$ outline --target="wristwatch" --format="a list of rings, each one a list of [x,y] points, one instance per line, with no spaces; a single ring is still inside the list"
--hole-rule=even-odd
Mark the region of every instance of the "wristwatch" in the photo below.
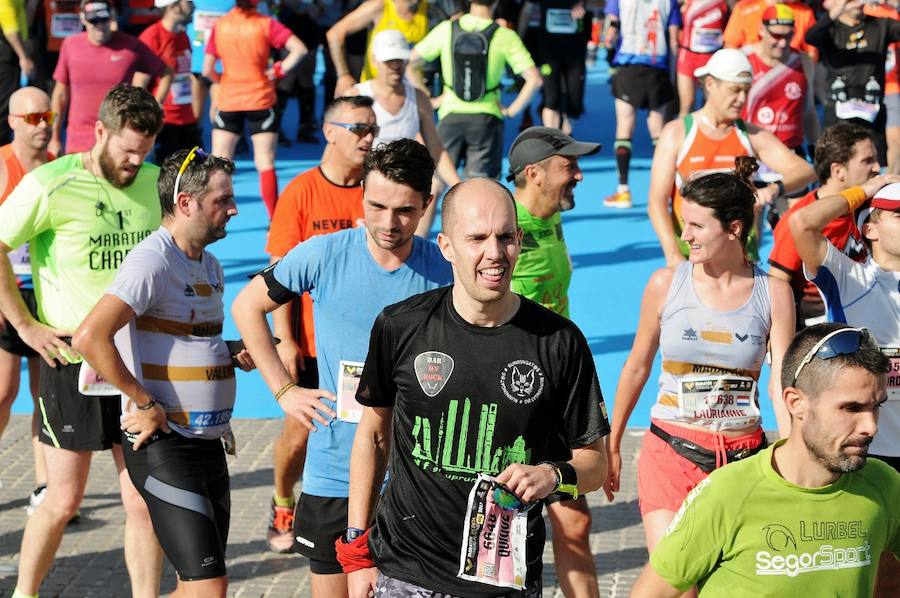
[[[348,544],[352,542],[357,538],[365,533],[365,530],[359,528],[351,527],[347,527],[341,537],[341,540],[344,544]]]

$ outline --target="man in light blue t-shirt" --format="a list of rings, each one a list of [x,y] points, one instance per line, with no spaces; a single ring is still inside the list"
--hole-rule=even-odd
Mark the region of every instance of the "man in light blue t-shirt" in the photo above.
[[[346,579],[336,559],[334,543],[346,527],[349,486],[349,461],[354,435],[362,407],[355,402],[355,390],[367,353],[371,328],[381,309],[411,296],[452,283],[451,269],[436,245],[413,234],[432,197],[430,190],[434,164],[426,148],[414,140],[401,139],[372,150],[366,158],[363,196],[365,227],[315,237],[296,246],[280,261],[256,276],[233,302],[233,315],[248,350],[283,410],[311,429],[304,472],[302,493],[296,507],[294,523],[295,551],[309,557],[313,597],[347,595]],[[264,315],[306,291],[312,296],[321,389],[298,388],[279,360]]]

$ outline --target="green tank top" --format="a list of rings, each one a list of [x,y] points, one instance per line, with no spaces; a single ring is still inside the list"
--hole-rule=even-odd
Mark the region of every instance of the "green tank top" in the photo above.
[[[522,204],[516,203],[518,225],[523,231],[522,249],[513,273],[512,286],[513,291],[535,301],[561,315],[569,317],[568,288],[571,280],[572,267],[564,238],[559,212],[547,219],[535,218]]]

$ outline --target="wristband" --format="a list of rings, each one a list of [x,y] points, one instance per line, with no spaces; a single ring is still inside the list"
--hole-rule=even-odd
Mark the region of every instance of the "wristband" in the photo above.
[[[350,542],[344,542],[343,536],[338,538],[335,542],[336,559],[340,564],[344,573],[351,573],[358,570],[375,567],[376,566],[371,556],[368,545],[368,539],[371,528],[370,528]]]
[[[847,202],[848,206],[848,213],[852,213],[864,203],[867,199],[865,191],[861,186],[853,186],[839,193]]]
[[[156,406],[156,401],[151,399],[147,404],[142,406],[140,405],[136,405],[136,409],[143,411],[147,411],[151,409]]]
[[[272,66],[275,79],[282,79],[285,77],[285,73],[283,67],[282,61],[275,61]]]
[[[577,485],[577,473],[573,466],[567,462],[540,461],[538,465],[546,464],[552,467],[557,477],[557,484],[552,493],[558,492],[571,495],[573,499],[577,499],[579,495]]]
[[[276,402],[280,400],[286,392],[297,385],[296,383],[292,381],[283,386],[282,388],[277,391],[274,397]]]

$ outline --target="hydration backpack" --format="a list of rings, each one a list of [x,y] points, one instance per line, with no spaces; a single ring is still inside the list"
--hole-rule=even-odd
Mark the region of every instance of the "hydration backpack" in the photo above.
[[[461,28],[458,20],[454,20],[452,24],[451,43],[451,49],[453,57],[453,82],[452,89],[459,98],[466,102],[473,102],[481,100],[486,94],[496,90],[499,86],[487,90],[488,49],[492,38],[498,27],[497,23],[493,23],[483,31],[466,31]]]

